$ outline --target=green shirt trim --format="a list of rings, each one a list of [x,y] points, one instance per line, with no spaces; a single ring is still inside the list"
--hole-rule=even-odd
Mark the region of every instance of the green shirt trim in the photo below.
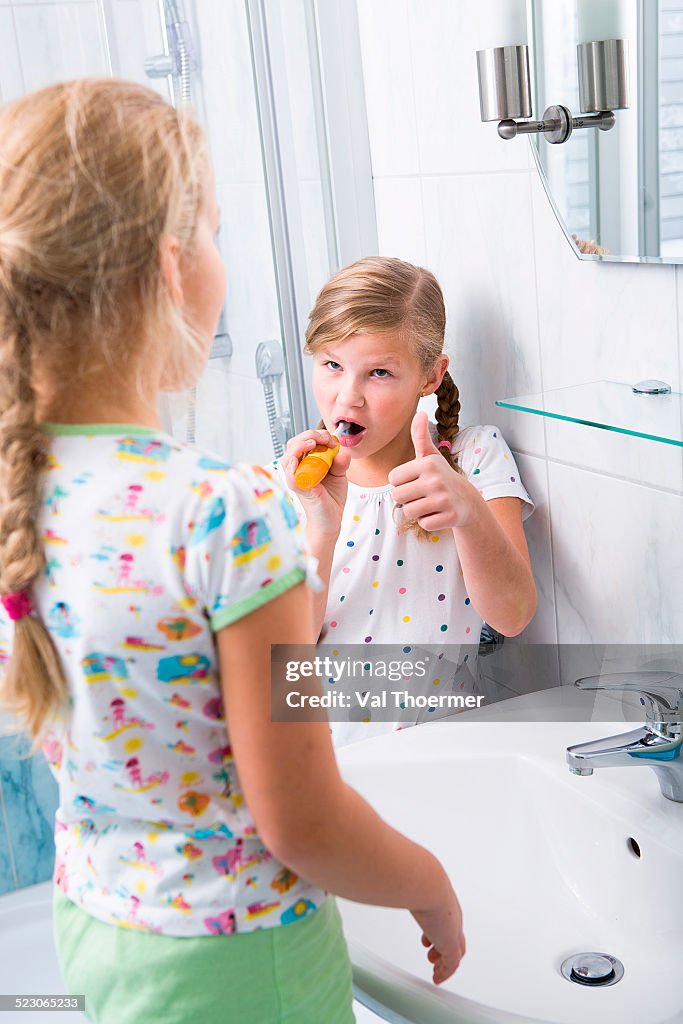
[[[229,625],[255,610],[294,586],[306,578],[306,574],[303,569],[295,567],[280,578],[272,581],[261,588],[255,593],[245,598],[228,608],[222,609],[209,619],[211,628],[215,632]]]
[[[81,435],[85,436],[127,434],[138,436],[160,434],[166,434],[162,427],[158,428],[124,423],[65,423],[43,422],[39,424],[41,430],[51,435],[59,436],[64,435]]]

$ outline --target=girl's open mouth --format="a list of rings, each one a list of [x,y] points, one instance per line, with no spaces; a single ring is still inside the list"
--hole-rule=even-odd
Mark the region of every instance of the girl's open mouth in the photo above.
[[[344,447],[352,447],[358,444],[366,432],[366,428],[357,422],[349,420],[338,420],[336,426],[335,431],[336,435],[339,439],[340,445]]]

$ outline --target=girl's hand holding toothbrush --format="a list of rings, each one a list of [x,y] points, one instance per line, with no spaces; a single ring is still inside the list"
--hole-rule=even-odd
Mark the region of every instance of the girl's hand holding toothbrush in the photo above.
[[[301,489],[297,484],[294,475],[302,458],[309,453],[318,445],[334,448],[337,444],[336,439],[326,430],[311,429],[298,434],[288,442],[283,462],[286,480],[290,490],[296,494],[302,505],[306,516],[307,532],[310,537],[311,531],[319,535],[327,535],[336,538],[339,532],[347,493],[347,484],[346,473],[351,459],[350,452],[342,447],[335,457],[330,469],[321,482],[309,489]]]

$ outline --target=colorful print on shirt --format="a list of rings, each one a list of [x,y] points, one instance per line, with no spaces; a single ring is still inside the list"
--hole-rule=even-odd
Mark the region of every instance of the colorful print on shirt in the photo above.
[[[96,918],[124,927],[177,936],[227,934],[287,924],[313,912],[325,896],[276,860],[263,845],[244,800],[222,705],[214,634],[306,578],[302,529],[287,497],[268,472],[257,466],[232,465],[146,428],[100,427],[93,433],[53,429],[40,523],[46,547],[45,575],[35,588],[36,605],[54,640],[69,679],[71,708],[49,733],[43,748],[61,789],[56,821],[55,881],[70,899]],[[11,646],[12,625],[0,609],[0,658],[7,660]]]

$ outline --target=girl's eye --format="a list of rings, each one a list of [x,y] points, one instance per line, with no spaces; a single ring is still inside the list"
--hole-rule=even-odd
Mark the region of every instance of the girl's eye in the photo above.
[[[378,368],[372,371],[372,372],[380,377],[380,379],[391,376],[390,372],[382,368]]]
[[[323,365],[333,370],[341,369],[341,365],[331,360],[328,360],[323,363]]]

